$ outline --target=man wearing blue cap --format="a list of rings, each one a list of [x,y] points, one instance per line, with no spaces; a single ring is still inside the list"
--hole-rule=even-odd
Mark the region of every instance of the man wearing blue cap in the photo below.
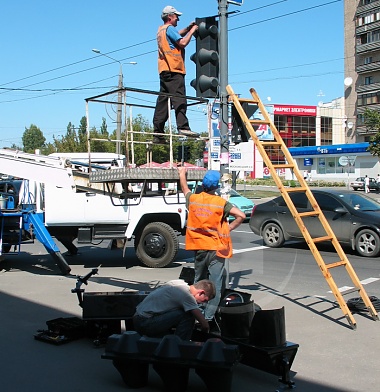
[[[205,308],[204,313],[206,320],[211,321],[213,318],[219,304],[224,283],[225,277],[225,258],[232,258],[232,244],[230,235],[230,231],[234,230],[243,222],[246,217],[244,213],[238,208],[221,197],[214,193],[219,188],[220,174],[218,171],[212,170],[207,171],[202,182],[203,191],[198,194],[192,194],[187,184],[186,175],[187,168],[183,167],[178,167],[181,188],[186,198],[186,203],[189,213],[187,222],[186,237],[186,250],[195,250],[195,282],[206,278],[214,282],[216,290],[216,294],[214,298],[208,302]],[[231,214],[235,219],[229,224],[227,218]]]

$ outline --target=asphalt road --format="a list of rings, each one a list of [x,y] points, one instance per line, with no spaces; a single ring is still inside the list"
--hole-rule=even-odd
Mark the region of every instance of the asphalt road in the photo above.
[[[49,391],[61,392],[73,391],[112,392],[125,391],[126,387],[111,361],[101,359],[104,347],[96,348],[90,340],[83,339],[60,346],[55,346],[34,340],[33,336],[38,329],[46,329],[45,321],[60,317],[81,316],[81,310],[71,289],[75,287],[76,275],[84,275],[101,264],[98,274],[90,280],[88,286],[84,286],[86,292],[117,292],[127,289],[148,290],[165,281],[178,278],[183,266],[192,266],[192,254],[181,249],[175,262],[171,267],[162,269],[150,269],[141,266],[135,256],[132,243],[123,261],[120,250],[108,250],[104,244],[97,246],[81,246],[79,256],[67,258],[73,270],[70,276],[61,276],[57,267],[39,244],[25,246],[20,255],[7,258],[1,262],[0,280],[1,344],[2,349],[1,388],[2,392]],[[379,329],[380,322],[375,322],[366,314],[354,314],[358,328],[354,332],[349,326],[340,309],[335,303],[328,286],[310,252],[303,243],[289,243],[281,249],[271,249],[263,247],[261,239],[253,234],[246,223],[233,232],[234,256],[229,265],[231,287],[251,293],[253,301],[265,310],[285,307],[287,340],[299,344],[299,349],[291,369],[291,375],[298,391],[306,392],[363,391],[377,390],[380,380],[377,366],[380,349]],[[234,371],[232,391],[273,391],[283,389],[276,376],[239,364]],[[348,251],[350,260],[369,295],[380,297],[380,259],[363,259]],[[161,379],[151,370],[149,377],[149,387],[138,389],[143,392],[162,391]],[[205,386],[196,374],[191,373],[188,391],[206,392]],[[349,282],[343,270],[334,275],[339,287],[348,286]],[[332,251],[328,247],[321,250],[326,259],[332,258]]]

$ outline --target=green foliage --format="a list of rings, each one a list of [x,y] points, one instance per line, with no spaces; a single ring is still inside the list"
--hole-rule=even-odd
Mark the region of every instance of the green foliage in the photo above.
[[[29,128],[25,128],[25,130],[22,137],[23,146],[23,150],[24,152],[33,153],[37,149],[41,149],[41,150],[45,147],[45,143],[46,139],[43,135],[42,131],[35,125],[31,124]]]
[[[268,178],[264,179],[256,178],[258,179],[248,179],[245,181],[239,179],[237,182],[239,184],[253,185],[262,186],[277,186],[272,178]],[[334,181],[318,180],[316,181],[308,182],[309,187],[343,187],[347,185],[344,181]],[[282,182],[284,186],[293,187],[298,187],[299,185],[298,181],[294,180],[287,180],[283,179]]]
[[[153,145],[149,142],[153,139],[152,133],[153,129],[148,120],[139,114],[133,119],[131,124],[128,118],[126,128],[128,132],[123,131],[120,138],[127,141],[121,144],[121,154],[128,156],[129,164],[133,161],[138,166],[143,164],[150,160],[161,163],[166,162],[170,160],[170,150],[169,145]],[[88,152],[87,139],[87,121],[86,117],[82,117],[78,128],[73,123],[69,122],[64,135],[53,136],[53,143],[45,143],[45,138],[39,128],[32,124],[30,128],[25,130],[23,137],[23,150],[27,152],[34,152],[38,147],[44,155],[56,152]],[[105,118],[103,118],[100,130],[94,127],[90,129],[90,148],[92,152],[116,152],[116,129],[110,133]],[[189,147],[190,155],[189,163],[195,163],[197,159],[203,158],[203,153],[205,145],[204,141],[196,141],[188,137],[183,145]],[[178,137],[173,137],[173,161],[178,160],[177,153],[178,149],[182,144]],[[207,132],[201,135],[207,137]],[[135,143],[131,144],[132,138]],[[168,141],[170,137],[166,134]],[[130,140],[125,140],[127,136]]]
[[[370,130],[371,132],[376,131],[378,132],[370,139],[368,150],[373,156],[380,157],[380,113],[374,110],[366,108],[364,114],[364,123],[368,133]]]

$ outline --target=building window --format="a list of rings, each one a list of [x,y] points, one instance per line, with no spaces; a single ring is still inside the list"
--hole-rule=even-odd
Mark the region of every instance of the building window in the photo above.
[[[367,24],[374,22],[374,14],[371,14],[364,17],[364,23]]]
[[[330,117],[321,117],[321,145],[332,145],[332,118]]]
[[[358,95],[357,104],[359,106],[365,106],[373,104],[377,104],[380,103],[380,92],[376,92],[376,93],[363,94],[359,96]]]
[[[371,76],[367,76],[369,77],[365,77],[365,85],[369,85],[373,83],[373,77]]]
[[[364,125],[364,115],[362,114],[358,114],[357,117],[356,122],[357,126],[361,126]],[[366,139],[365,141],[367,141]]]
[[[318,158],[318,162],[317,171],[318,174],[335,174],[350,173],[354,173],[355,169],[354,165],[342,166],[339,163],[339,157],[327,157],[325,158]]]
[[[364,60],[364,64],[366,64],[364,65],[372,63],[372,56],[368,57],[367,56]]]
[[[376,31],[371,31],[373,32],[368,33],[368,42],[376,42],[380,41],[380,30],[374,30]]]
[[[276,115],[274,117],[274,122],[276,127],[279,132],[283,133],[287,133],[288,131],[287,121],[287,117],[286,116]]]

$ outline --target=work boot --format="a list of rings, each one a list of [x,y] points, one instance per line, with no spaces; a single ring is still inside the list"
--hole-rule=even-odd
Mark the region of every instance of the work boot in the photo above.
[[[199,134],[195,132],[190,130],[191,129],[180,129],[178,130],[179,134],[180,134],[187,137],[198,138],[199,136]]]
[[[167,145],[169,144],[167,140],[163,137],[159,136],[154,136],[153,139],[152,143],[154,144]]]

